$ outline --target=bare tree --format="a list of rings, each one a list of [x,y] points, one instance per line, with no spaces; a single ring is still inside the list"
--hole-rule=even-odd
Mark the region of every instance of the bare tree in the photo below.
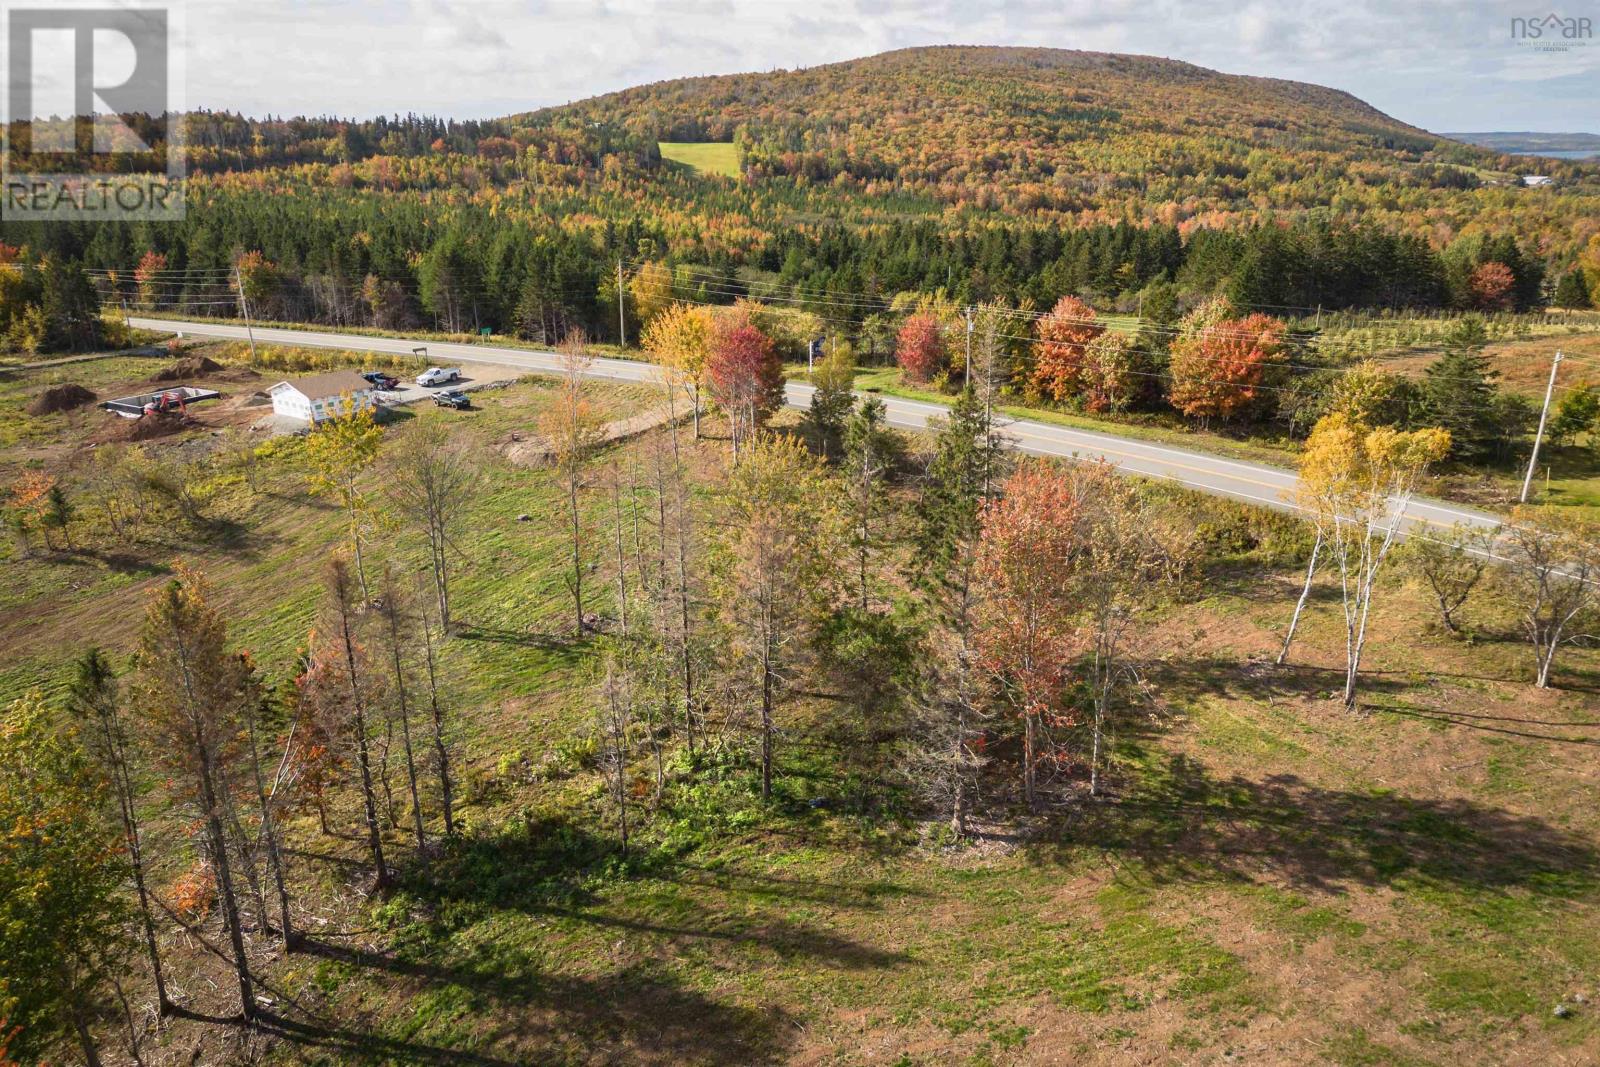
[[[1275,661],[1276,665],[1281,666],[1287,662],[1298,627],[1311,593],[1326,541],[1327,530],[1320,518],[1314,514],[1312,519],[1314,531],[1314,540],[1307,567],[1303,584],[1282,645]]]
[[[612,468],[613,519],[616,565],[615,579],[617,587],[619,628],[623,636],[628,636],[628,626],[627,560],[625,538],[625,523],[622,500],[621,467],[614,462]]]
[[[413,622],[406,596],[390,565],[385,564],[382,576],[380,615],[391,666],[393,689],[399,721],[412,810],[414,832],[419,856],[426,852],[426,840],[410,726],[410,709],[408,700],[407,673],[404,662],[404,649],[408,642]]]
[[[1564,644],[1600,640],[1600,525],[1556,506],[1546,506],[1517,508],[1505,528],[1503,545],[1522,613],[1523,625],[1535,653],[1535,686],[1548,689],[1556,654]]]
[[[342,555],[331,556],[324,570],[325,598],[321,631],[327,635],[325,647],[315,651],[307,686],[319,697],[324,712],[334,718],[355,751],[361,784],[368,843],[374,866],[376,891],[386,891],[391,881],[383,850],[369,740],[370,682],[365,650],[360,639],[356,604],[360,596],[349,563]]]
[[[284,754],[270,788],[262,769],[259,736],[265,723],[269,704],[265,693],[254,693],[245,710],[250,762],[257,802],[262,842],[265,848],[268,867],[273,878],[279,913],[280,931],[286,951],[293,951],[299,942],[292,923],[290,903],[276,821],[276,809],[283,802],[278,790],[284,782],[294,739],[292,726],[285,744]]]
[[[415,531],[420,531],[428,545],[435,602],[441,629],[448,633],[451,623],[449,574],[451,555],[460,555],[457,539],[467,517],[467,507],[479,491],[482,476],[459,441],[452,440],[445,425],[429,422],[405,433],[394,453],[386,482],[390,498]]]
[[[625,856],[629,848],[628,792],[629,733],[632,723],[632,684],[613,658],[608,664],[601,696],[601,712],[604,741],[604,758],[609,790],[616,805],[621,848]]]
[[[561,369],[555,397],[540,417],[540,428],[567,498],[572,568],[569,580],[575,611],[575,633],[581,635],[585,628],[583,592],[584,544],[580,498],[585,460],[599,439],[599,420],[584,391],[584,379],[593,359],[588,353],[586,340],[580,331],[572,331],[560,347]]]
[[[682,709],[686,743],[691,754],[695,750],[697,727],[697,676],[693,611],[694,586],[689,562],[694,548],[694,526],[677,438],[679,433],[674,425],[665,439],[656,438],[650,453],[656,508],[655,520],[658,552],[656,600],[660,619],[658,628],[663,641],[670,641],[676,652],[677,681],[682,695]]]
[[[168,996],[156,937],[147,884],[140,825],[135,804],[129,741],[114,670],[101,648],[91,648],[76,661],[68,701],[69,710],[88,728],[84,732],[84,749],[101,765],[111,783],[124,836],[145,943],[157,995],[157,1012],[164,1017],[170,1013],[173,1006]]]
[[[1432,594],[1444,624],[1451,633],[1460,633],[1458,613],[1481,582],[1488,568],[1496,534],[1493,528],[1457,524],[1440,536],[1423,531],[1409,540],[1407,548],[1412,568],[1426,583]]]
[[[445,740],[443,715],[438,692],[432,622],[424,606],[422,624],[432,727],[432,740],[434,745],[436,768],[440,781],[443,819],[447,836],[454,837],[456,831],[454,819],[453,789],[448,748]]]
[[[1128,650],[1140,618],[1174,588],[1181,579],[1188,562],[1190,541],[1176,529],[1163,521],[1132,486],[1103,463],[1080,463],[1073,466],[1071,475],[1085,486],[1082,496],[1089,502],[1088,532],[1070,589],[1061,592],[1079,601],[1086,615],[1089,671],[1094,703],[1090,759],[1090,794],[1099,794],[1103,744],[1118,687],[1139,677]]]
[[[960,841],[970,835],[969,819],[976,802],[979,777],[988,760],[976,737],[987,717],[975,688],[974,651],[958,632],[953,640],[946,638],[931,642],[926,661],[927,671],[915,700],[907,773],[911,784],[935,806],[949,813],[948,826],[952,836]]]

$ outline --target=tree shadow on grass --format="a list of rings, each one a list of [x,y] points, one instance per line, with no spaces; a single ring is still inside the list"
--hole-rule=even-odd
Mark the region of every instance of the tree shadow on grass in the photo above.
[[[1146,676],[1168,702],[1187,703],[1202,697],[1245,699],[1268,703],[1294,699],[1337,697],[1341,695],[1344,683],[1344,669],[1293,663],[1277,666],[1266,660],[1253,660],[1241,664],[1237,659],[1223,656],[1199,656],[1156,662],[1146,669]],[[1357,696],[1388,696],[1412,689],[1410,678],[1393,674],[1363,671]]]
[[[1138,870],[1153,881],[1270,880],[1332,894],[1354,888],[1423,883],[1449,889],[1495,892],[1519,890],[1551,898],[1569,898],[1600,884],[1600,855],[1589,840],[1536,818],[1487,807],[1459,798],[1411,798],[1384,791],[1346,791],[1323,788],[1291,775],[1213,778],[1197,760],[1173,754],[1123,798],[1087,808],[1063,833],[1061,843],[1073,848],[1098,847],[1113,861],[1138,860]]]
[[[254,1022],[254,1028],[262,1033],[303,1048],[320,1050],[337,1054],[340,1062],[359,1063],[410,1063],[475,1065],[479,1067],[512,1067],[517,1061],[500,1059],[467,1051],[431,1046],[411,1041],[398,1040],[319,1022],[305,1021],[266,1011]]]
[[[1401,702],[1387,702],[1377,709],[1389,714],[1499,735],[1561,744],[1600,747],[1600,722],[1564,721],[1510,715],[1495,716],[1439,709]]]
[[[427,1046],[412,1042],[312,1024],[291,1024],[282,1035],[292,1040],[334,1040],[334,1048],[374,1062],[402,1061],[481,1064],[538,1062],[559,1057],[554,1054],[569,1044],[608,1048],[633,1062],[739,1064],[777,1062],[794,1028],[781,1008],[764,1011],[724,1003],[684,986],[647,962],[630,964],[601,977],[582,977],[542,972],[531,959],[496,945],[478,945],[467,959],[441,963],[310,940],[303,945],[303,952],[435,991],[457,986],[467,993],[470,1010],[476,1018],[499,1021],[494,1033],[484,1034],[487,1048],[505,1045],[517,1050],[508,1058]]]
[[[769,948],[780,955],[809,955],[843,967],[891,967],[907,961],[901,952],[884,952],[823,930],[770,915],[718,914],[702,903],[710,893],[675,894],[670,921],[635,912],[625,913],[604,903],[593,887],[596,874],[609,871],[621,888],[629,877],[702,890],[730,890],[745,895],[769,895],[738,886],[745,874],[687,866],[662,851],[623,860],[613,841],[564,820],[517,822],[495,834],[465,839],[434,860],[428,870],[409,873],[406,887],[437,911],[512,911],[679,942],[702,940]],[[783,897],[853,909],[874,907],[876,898],[899,889],[789,879]]]
[[[467,622],[452,627],[454,637],[466,641],[493,644],[500,644],[542,650],[576,658],[580,657],[586,648],[588,633],[581,637],[569,631],[553,633],[531,631],[507,628],[475,625]]]
[[[170,565],[132,553],[89,547],[75,547],[57,550],[56,555],[60,561],[76,564],[97,564],[116,574],[138,578],[162,577],[172,572]]]
[[[404,926],[382,952],[324,937],[305,942],[304,952],[380,976],[386,986],[445,995],[470,1015],[473,1047],[507,1058],[503,1061],[434,1049],[411,1051],[382,1037],[362,1046],[360,1034],[306,1027],[330,1047],[370,1058],[463,1063],[534,1062],[556,1059],[573,1046],[606,1050],[606,1056],[637,1062],[766,1063],[782,1059],[796,1030],[790,1015],[774,1005],[737,1003],[693,988],[675,969],[683,958],[707,960],[702,966],[737,968],[751,958],[764,962],[803,959],[833,971],[894,968],[910,958],[784,916],[791,902],[870,910],[896,887],[773,879],[683,865],[661,852],[624,860],[611,839],[555,818],[515,821],[500,830],[450,841],[426,866],[403,869],[400,880],[413,910],[433,917]],[[551,968],[543,949],[549,927],[562,944],[583,938],[592,946],[578,967]]]

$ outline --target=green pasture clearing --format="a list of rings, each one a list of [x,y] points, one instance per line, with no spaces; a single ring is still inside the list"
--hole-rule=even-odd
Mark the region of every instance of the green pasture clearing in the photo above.
[[[737,146],[729,142],[657,142],[663,159],[688,166],[698,173],[734,178],[740,177],[740,162]]]

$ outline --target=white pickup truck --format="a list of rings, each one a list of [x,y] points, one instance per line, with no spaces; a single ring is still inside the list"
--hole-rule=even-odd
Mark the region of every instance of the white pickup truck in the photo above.
[[[447,384],[459,381],[462,377],[461,368],[457,367],[448,368],[438,367],[431,367],[417,377],[416,383],[421,386],[433,386]]]

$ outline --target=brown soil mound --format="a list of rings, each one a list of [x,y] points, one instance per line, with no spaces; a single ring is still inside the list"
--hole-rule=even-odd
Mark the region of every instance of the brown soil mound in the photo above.
[[[150,380],[154,382],[173,382],[222,371],[224,366],[207,357],[201,356],[192,356],[180,360],[153,375]]]
[[[192,418],[154,414],[135,419],[115,418],[99,439],[103,441],[118,441],[141,442],[166,437],[202,425]]]
[[[94,402],[97,398],[96,394],[84,387],[75,383],[68,383],[48,388],[25,407],[28,414],[35,415],[43,415],[72,410]]]

